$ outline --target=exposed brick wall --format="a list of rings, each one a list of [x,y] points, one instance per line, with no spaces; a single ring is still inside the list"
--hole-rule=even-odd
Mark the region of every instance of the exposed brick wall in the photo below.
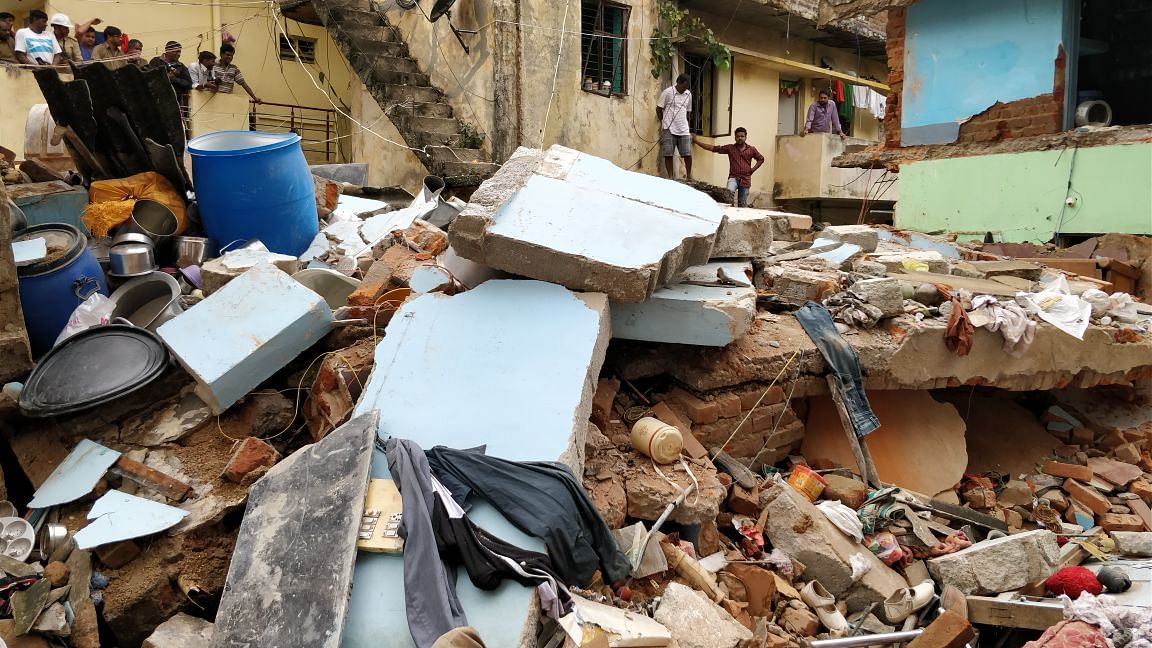
[[[962,124],[956,143],[961,144],[994,142],[1014,138],[1055,134],[1063,131],[1063,120],[1066,56],[1062,46],[1056,57],[1054,75],[1054,89],[1052,93],[1006,103],[999,102]],[[888,84],[891,88],[885,115],[885,148],[900,148],[901,101],[904,77],[904,55],[906,7],[889,9],[887,16],[887,46],[889,75]]]
[[[888,84],[891,88],[886,105],[886,112],[884,121],[885,131],[885,148],[900,148],[901,101],[904,73],[904,52],[906,13],[905,6],[889,9],[887,16],[887,24]]]

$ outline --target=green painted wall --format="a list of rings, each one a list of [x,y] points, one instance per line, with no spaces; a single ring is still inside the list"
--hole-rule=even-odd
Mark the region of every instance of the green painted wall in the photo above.
[[[943,231],[980,235],[991,230],[1010,242],[1042,242],[1050,240],[1056,231],[1067,234],[1125,233],[1152,234],[1152,143],[945,159],[902,164],[899,176],[900,196],[895,215],[896,226],[924,232]],[[1066,195],[1075,198],[1075,205],[1065,207]]]

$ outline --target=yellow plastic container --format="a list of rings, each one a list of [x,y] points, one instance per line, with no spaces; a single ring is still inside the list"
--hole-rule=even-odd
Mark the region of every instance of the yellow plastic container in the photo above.
[[[672,464],[679,456],[683,448],[683,438],[679,430],[653,417],[645,417],[640,419],[634,424],[631,434],[631,441],[634,448],[643,454],[652,458],[657,464]]]
[[[807,466],[802,464],[795,467],[787,481],[790,485],[803,494],[811,501],[816,501],[822,493],[827,485],[826,480]]]

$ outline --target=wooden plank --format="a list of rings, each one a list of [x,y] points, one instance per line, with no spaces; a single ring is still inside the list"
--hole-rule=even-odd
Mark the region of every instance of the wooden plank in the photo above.
[[[917,285],[925,283],[934,284],[941,284],[958,289],[965,289],[977,294],[985,294],[1003,297],[1014,297],[1018,290],[1001,282],[989,280],[927,272],[891,272],[888,276]]]
[[[1009,600],[980,596],[967,596],[969,622],[976,624],[983,624],[1004,627],[1037,630],[1043,631],[1063,620],[1063,607],[1059,602],[1053,601]]]
[[[360,534],[356,544],[359,550],[375,553],[399,554],[403,552],[404,540],[395,533],[403,508],[401,495],[393,480],[387,479],[372,479],[369,483],[365,501]]]
[[[866,446],[857,435],[843,400],[838,384],[832,375],[828,375],[826,378],[833,401],[835,405],[851,449],[859,468],[867,483],[876,488],[882,488],[875,466]]]
[[[1143,500],[1137,499],[1135,500],[1128,500],[1127,504],[1134,513],[1141,518],[1147,531],[1152,531],[1152,509]]]
[[[173,501],[180,502],[187,498],[192,491],[191,486],[159,471],[121,455],[110,471],[136,483],[158,492]]]
[[[1040,257],[1038,258],[1017,258],[1016,261],[1036,263],[1067,272],[1076,274],[1095,279],[1102,279],[1101,273],[1094,258],[1083,259],[1069,258]]]

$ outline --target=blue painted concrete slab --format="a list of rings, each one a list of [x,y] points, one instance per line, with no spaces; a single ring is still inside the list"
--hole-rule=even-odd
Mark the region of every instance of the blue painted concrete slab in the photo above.
[[[409,438],[427,449],[439,444],[460,448],[487,445],[489,454],[519,461],[571,458],[574,438],[587,424],[593,391],[609,337],[607,298],[599,294],[576,294],[554,284],[524,280],[491,280],[470,291],[454,296],[427,294],[406,303],[392,319],[376,351],[376,366],[355,413],[379,409],[381,439],[390,434]],[[361,553],[358,558],[348,616],[342,648],[409,648],[413,645],[405,618],[402,556]],[[535,591],[509,581],[491,593],[477,590],[462,572],[457,582],[458,594],[469,620],[489,647],[518,647],[527,621]],[[484,529],[522,548],[544,551],[543,543],[520,532],[484,501],[475,501],[468,516]],[[375,478],[390,478],[385,455],[377,450],[372,471]]]
[[[28,505],[29,508],[38,509],[55,506],[76,500],[90,493],[107,471],[120,457],[121,453],[89,440],[83,438],[63,461],[52,472],[37,490],[33,499]]]
[[[319,340],[331,330],[333,315],[323,298],[275,267],[259,264],[232,281],[197,305],[161,326],[157,332],[187,371],[197,380],[196,394],[209,405],[214,414],[219,414]]]

